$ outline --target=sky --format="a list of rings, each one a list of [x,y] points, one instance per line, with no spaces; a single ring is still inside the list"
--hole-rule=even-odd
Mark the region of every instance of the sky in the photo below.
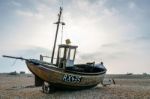
[[[61,36],[63,30],[63,43],[65,43],[64,41],[69,38],[73,45],[78,45],[75,63],[79,63],[94,62],[99,63],[103,61],[106,68],[108,74],[118,74],[133,73],[135,74],[150,73],[150,21],[150,0],[0,0],[0,72],[23,71],[29,72],[24,61],[3,58],[2,55],[6,55],[19,56],[26,58],[30,58],[39,59],[40,54],[44,55],[51,56],[52,49],[55,35],[56,27],[55,23],[58,17],[59,7],[62,6],[63,8],[63,12],[62,21],[66,23],[66,24],[63,28],[60,26],[58,37],[57,44],[61,44]],[[50,59],[45,59],[46,61],[50,61]]]

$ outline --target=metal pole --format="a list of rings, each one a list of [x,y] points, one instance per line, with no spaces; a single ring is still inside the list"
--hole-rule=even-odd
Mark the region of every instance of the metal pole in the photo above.
[[[53,62],[54,56],[56,44],[58,31],[59,30],[59,26],[61,17],[62,12],[62,8],[60,6],[60,13],[58,15],[59,19],[58,17],[58,22],[54,23],[58,25],[57,26],[55,38],[53,49],[51,61],[52,64]]]

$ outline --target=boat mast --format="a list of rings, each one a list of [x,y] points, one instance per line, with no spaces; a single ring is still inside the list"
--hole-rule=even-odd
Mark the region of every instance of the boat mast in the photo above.
[[[56,44],[58,31],[59,29],[59,25],[61,22],[60,21],[62,12],[62,8],[60,6],[60,11],[58,15],[58,21],[54,24],[57,24],[57,28],[56,31],[54,44],[53,49],[51,60],[52,65],[53,63],[54,56]]]

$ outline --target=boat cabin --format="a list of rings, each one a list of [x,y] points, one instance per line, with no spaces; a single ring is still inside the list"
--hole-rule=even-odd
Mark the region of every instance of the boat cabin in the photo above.
[[[74,67],[74,62],[75,58],[76,50],[78,46],[74,46],[66,44],[61,44],[60,46],[59,44],[57,57],[56,66],[58,66],[60,68],[66,69],[70,69]]]

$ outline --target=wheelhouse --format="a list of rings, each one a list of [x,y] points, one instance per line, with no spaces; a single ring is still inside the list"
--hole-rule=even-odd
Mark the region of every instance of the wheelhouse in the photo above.
[[[76,53],[76,50],[78,46],[74,46],[66,44],[61,44],[60,46],[59,44],[57,57],[56,66],[59,66],[57,67],[65,69],[68,68],[73,68],[74,66],[75,57]]]

